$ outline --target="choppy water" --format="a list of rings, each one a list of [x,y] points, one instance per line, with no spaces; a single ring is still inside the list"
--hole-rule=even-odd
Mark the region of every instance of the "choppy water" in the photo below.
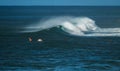
[[[78,36],[74,36],[62,31],[61,29],[55,28],[45,30],[37,32],[25,33],[18,33],[21,29],[21,27],[25,26],[29,26],[29,24],[31,24],[35,23],[45,17],[49,18],[52,16],[61,16],[65,15],[80,16],[86,16],[91,18],[95,20],[97,25],[101,27],[107,28],[111,28],[120,27],[119,21],[120,17],[120,7],[0,7],[0,36],[0,70],[3,71],[119,71],[120,69],[120,46],[119,41],[120,43],[120,37],[118,36],[105,36],[100,37],[98,36],[90,37]],[[37,42],[37,38],[42,38],[43,42]],[[31,42],[27,41],[29,36],[30,37],[34,40]]]

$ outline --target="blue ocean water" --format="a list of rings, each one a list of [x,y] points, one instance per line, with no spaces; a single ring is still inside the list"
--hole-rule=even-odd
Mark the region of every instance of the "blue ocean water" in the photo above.
[[[118,6],[1,6],[0,9],[0,62],[0,71],[120,71],[120,43],[119,45],[120,39],[119,35],[120,29],[119,31],[120,25],[120,7]],[[88,36],[83,36],[79,35],[80,36],[72,35],[64,31],[56,26],[56,19],[57,17],[57,24],[58,23],[62,21],[66,18],[72,17],[70,16],[79,17],[86,17],[92,19],[98,27],[103,28],[105,28],[105,30],[95,32],[99,34],[93,36],[93,34],[91,35],[92,37]],[[39,22],[38,29],[35,25],[35,28],[39,31],[35,32],[20,32],[28,29],[25,28],[28,27],[32,25],[34,27],[34,25],[38,24]],[[41,27],[41,20],[43,25],[47,20],[47,25],[45,25],[45,29],[41,30],[40,31]],[[107,32],[109,36],[104,35],[106,32],[106,28],[110,28]],[[88,35],[86,33],[91,34],[91,32],[87,32],[81,31],[86,35]],[[30,37],[32,38],[32,42],[31,42],[27,39]],[[41,42],[37,41],[40,37],[43,41]],[[52,25],[53,25],[54,23],[55,27],[54,26],[51,28],[47,28]],[[62,18],[58,18],[59,17],[64,17],[63,20],[58,20]],[[55,22],[50,23],[51,21],[51,17],[53,22],[54,19],[55,21]],[[84,29],[84,26],[82,26],[82,29]],[[115,28],[118,28],[114,30],[111,30]],[[66,25],[69,27],[70,24]],[[73,28],[73,23],[72,26]],[[71,32],[71,27],[70,30]]]

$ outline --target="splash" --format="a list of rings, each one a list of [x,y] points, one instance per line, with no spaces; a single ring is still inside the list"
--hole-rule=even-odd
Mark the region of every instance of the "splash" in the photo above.
[[[62,17],[56,17],[48,19],[38,23],[39,24],[34,25],[30,25],[26,27],[25,26],[25,31],[21,31],[24,32],[36,32],[48,29],[55,27],[58,27],[63,30],[63,31],[72,35],[81,36],[120,36],[120,28],[101,28],[96,25],[94,20],[91,19],[87,17],[77,17],[66,16]],[[60,26],[62,27],[59,27]]]

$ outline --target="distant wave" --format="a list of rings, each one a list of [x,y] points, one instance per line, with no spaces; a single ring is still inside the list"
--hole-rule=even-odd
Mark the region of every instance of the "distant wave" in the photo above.
[[[57,27],[61,29],[67,33],[72,34],[70,35],[83,36],[120,36],[120,28],[101,28],[96,25],[94,20],[91,19],[87,17],[76,17],[68,16],[64,16],[62,17],[58,17],[50,18],[46,20],[44,20],[38,23],[39,24],[34,24],[26,26],[24,31],[22,31],[23,33],[30,32],[36,32],[48,29],[55,27]]]

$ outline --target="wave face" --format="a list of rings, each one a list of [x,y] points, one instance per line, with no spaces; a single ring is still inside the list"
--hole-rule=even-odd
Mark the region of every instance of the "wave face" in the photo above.
[[[61,17],[53,17],[46,20],[44,20],[38,23],[39,24],[30,25],[26,26],[24,31],[21,31],[25,33],[28,32],[36,32],[48,29],[55,27],[57,27],[63,30],[63,31],[72,35],[81,36],[120,36],[120,28],[101,28],[96,25],[94,20],[91,19],[87,17],[78,17],[68,16],[65,16]]]

